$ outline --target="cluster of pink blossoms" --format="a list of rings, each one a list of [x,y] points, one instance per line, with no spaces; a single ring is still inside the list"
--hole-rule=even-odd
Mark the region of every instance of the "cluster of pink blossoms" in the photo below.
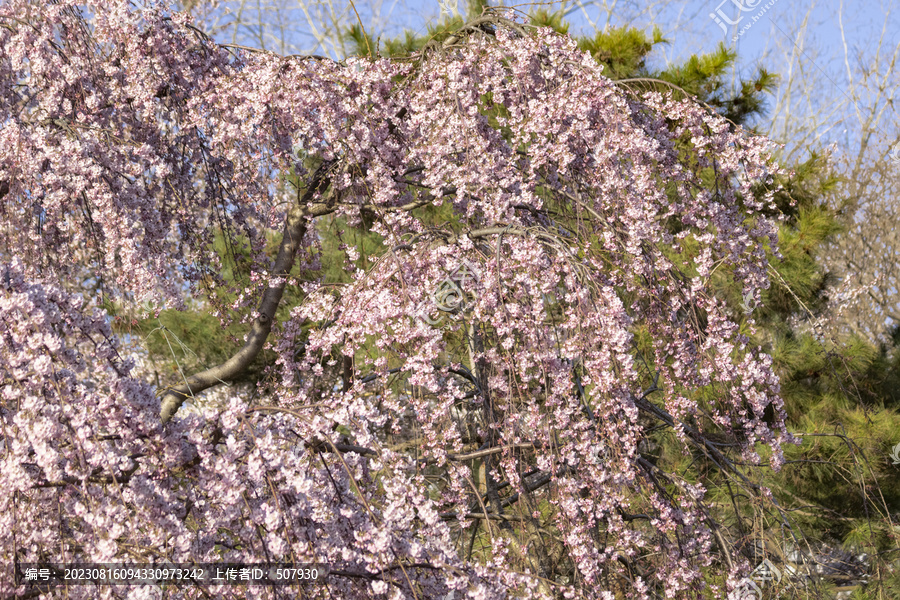
[[[184,16],[157,2],[8,0],[0,8],[0,552],[0,562],[279,562],[328,564],[332,572],[322,588],[281,589],[278,597],[391,598],[612,598],[614,588],[630,598],[700,596],[704,570],[718,560],[703,486],[666,471],[640,447],[650,425],[667,425],[687,449],[725,460],[703,431],[712,426],[738,442],[747,461],[765,445],[778,468],[781,444],[791,440],[770,358],[747,346],[735,312],[711,291],[713,273],[727,273],[754,299],[767,284],[765,245],[776,243],[776,226],[761,213],[771,202],[769,145],[692,103],[655,93],[638,96],[622,90],[571,39],[494,15],[411,61],[353,59],[343,62],[234,51],[214,44]],[[225,392],[225,409],[203,408],[161,423],[160,394],[126,358],[90,290],[100,289],[115,302],[181,305],[222,269],[212,245],[216,232],[246,239],[255,278],[232,305],[260,322],[273,317],[259,297],[290,285],[301,286],[305,300],[274,328],[268,345],[278,353],[278,383],[260,397]],[[385,248],[368,270],[356,269],[354,249],[347,248],[349,284],[291,280],[292,254],[282,274],[266,251],[266,233],[284,231],[309,259],[318,251],[317,217],[372,222]],[[415,316],[463,262],[478,271],[453,292],[465,297],[437,326]],[[168,588],[166,597],[274,597],[271,588]],[[46,597],[145,597],[143,588],[88,587],[54,591]],[[290,170],[313,188],[287,191],[276,183]],[[450,204],[452,221],[435,226],[431,207]],[[0,572],[0,597],[16,593],[11,572]]]

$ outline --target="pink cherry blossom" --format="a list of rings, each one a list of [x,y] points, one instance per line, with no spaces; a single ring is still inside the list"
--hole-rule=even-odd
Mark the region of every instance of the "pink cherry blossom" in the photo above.
[[[776,171],[768,141],[729,124],[699,105],[658,93],[638,95],[619,88],[569,37],[530,28],[499,12],[409,61],[286,57],[219,46],[164,2],[8,0],[0,8],[0,277],[0,559],[4,562],[271,562],[327,564],[332,574],[320,587],[283,588],[283,597],[362,598],[612,598],[611,582],[631,572],[630,598],[701,597],[704,570],[718,560],[702,485],[665,471],[638,449],[650,421],[671,428],[684,446],[733,466],[701,429],[714,426],[740,446],[743,460],[757,462],[763,445],[779,468],[782,444],[792,442],[770,357],[749,346],[734,314],[709,284],[713,272],[727,273],[755,298],[769,285],[764,245],[777,243],[776,224],[765,217],[774,189],[753,196],[757,185]],[[225,284],[212,243],[216,232],[247,241],[252,277],[227,306],[209,307],[225,323],[242,313],[253,328],[244,348],[253,357],[265,346],[278,354],[276,368],[257,392],[219,386],[228,365],[186,378],[185,389],[157,389],[130,345],[113,332],[99,296],[122,305],[180,308]],[[366,217],[384,244],[365,271],[357,266],[359,249],[345,245],[347,283],[336,287],[321,276],[319,227],[332,214],[359,228]],[[270,588],[215,586],[202,590],[214,598],[273,598]],[[286,285],[302,290],[303,301],[272,325]],[[436,227],[421,208],[449,204],[455,220]],[[45,597],[96,598],[96,588],[74,587]],[[143,589],[107,587],[101,597],[142,597]],[[1,572],[0,597],[18,592],[10,572]],[[165,597],[202,598],[200,588],[176,587]],[[276,185],[290,169],[303,182],[300,190]],[[282,235],[277,259],[266,253],[267,234]],[[205,400],[176,413],[186,398],[208,389]],[[438,289],[457,293],[453,304],[435,305]],[[553,566],[539,544],[554,544],[559,553]],[[649,334],[650,350],[639,351],[638,332]]]

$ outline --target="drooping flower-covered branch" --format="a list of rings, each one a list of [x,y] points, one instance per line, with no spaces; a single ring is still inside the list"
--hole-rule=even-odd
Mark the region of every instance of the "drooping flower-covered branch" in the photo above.
[[[715,271],[741,282],[744,297],[755,302],[768,283],[765,249],[774,245],[769,145],[693,102],[622,90],[569,38],[491,12],[409,60],[353,59],[343,62],[238,51],[217,45],[178,13],[154,2],[36,3],[16,0],[0,6],[0,226],[5,283],[0,291],[2,457],[0,463],[0,549],[4,561],[189,562],[283,562],[328,564],[327,585],[302,593],[336,598],[699,597],[709,568],[720,565],[733,585],[743,568],[710,515],[702,483],[669,470],[647,450],[648,430],[660,426],[751,494],[765,494],[738,465],[767,458],[779,468],[782,444],[791,441],[770,357],[755,349],[709,281]],[[251,331],[232,359],[156,390],[122,350],[96,297],[176,306],[225,284],[214,236],[246,244],[252,276],[229,308],[245,313]],[[315,255],[324,216],[380,235],[380,251],[361,269],[354,247],[346,247],[348,284],[295,268],[299,255]],[[241,374],[266,346],[277,354],[274,383],[249,396],[220,386]],[[212,388],[224,405],[179,414],[182,402]],[[205,590],[219,597],[271,597],[271,589],[222,587]],[[288,286],[303,292],[299,305],[282,306]],[[0,595],[15,593],[11,574],[2,575]],[[175,588],[172,597],[201,597],[197,588]],[[266,249],[270,233],[280,236],[274,257]],[[129,593],[104,587],[108,598]]]

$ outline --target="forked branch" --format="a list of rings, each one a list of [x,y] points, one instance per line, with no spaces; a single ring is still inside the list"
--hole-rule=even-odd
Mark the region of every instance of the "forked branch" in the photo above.
[[[316,170],[304,195],[286,216],[283,237],[270,275],[276,280],[264,292],[258,311],[244,345],[237,353],[223,363],[189,377],[184,384],[165,390],[161,403],[161,419],[164,424],[171,419],[186,399],[220,383],[233,380],[249,367],[261,351],[271,330],[276,311],[281,301],[288,276],[294,264],[295,258],[307,229],[307,220],[331,212],[333,208],[312,201],[316,193],[328,185],[327,171],[334,161],[326,161]]]

